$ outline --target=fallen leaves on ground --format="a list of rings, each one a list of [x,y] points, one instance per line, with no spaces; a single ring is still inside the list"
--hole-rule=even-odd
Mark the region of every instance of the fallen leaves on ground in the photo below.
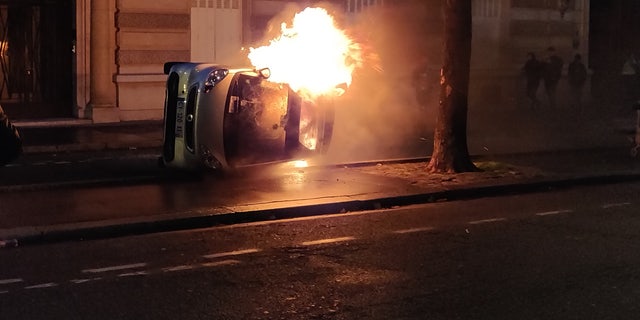
[[[537,168],[516,166],[505,163],[490,161],[478,161],[474,164],[482,171],[476,172],[459,173],[449,174],[430,173],[426,170],[428,162],[388,163],[379,163],[375,165],[350,168],[369,174],[375,174],[407,180],[411,184],[417,186],[427,186],[435,184],[446,185],[481,184],[486,184],[501,180],[505,182],[515,182],[527,179],[535,179],[542,178],[546,175],[543,171]]]

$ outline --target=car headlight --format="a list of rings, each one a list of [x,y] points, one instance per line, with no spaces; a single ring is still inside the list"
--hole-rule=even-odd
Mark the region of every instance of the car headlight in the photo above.
[[[204,84],[204,92],[206,93],[212,90],[216,84],[223,80],[228,74],[230,72],[226,69],[217,69],[211,72],[210,72]]]

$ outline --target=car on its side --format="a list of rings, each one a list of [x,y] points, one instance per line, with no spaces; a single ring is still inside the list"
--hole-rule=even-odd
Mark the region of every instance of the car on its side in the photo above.
[[[167,76],[164,110],[164,128],[161,164],[169,168],[199,171],[206,168],[222,170],[263,163],[291,160],[325,151],[329,144],[332,135],[334,115],[331,103],[313,103],[304,100],[286,85],[268,81],[270,69],[235,68],[209,63],[179,62],[166,62],[163,69]]]

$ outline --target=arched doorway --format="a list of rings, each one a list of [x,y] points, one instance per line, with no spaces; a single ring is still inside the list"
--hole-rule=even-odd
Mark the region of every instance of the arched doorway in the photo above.
[[[75,25],[74,0],[0,0],[0,103],[12,119],[35,119],[65,117],[71,117],[73,109],[73,71],[72,64],[74,52]]]

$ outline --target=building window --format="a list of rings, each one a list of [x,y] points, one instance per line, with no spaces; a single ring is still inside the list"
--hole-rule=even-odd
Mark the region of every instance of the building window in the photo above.
[[[358,13],[369,7],[383,5],[384,1],[385,0],[346,0],[347,4],[346,12],[351,13]]]

